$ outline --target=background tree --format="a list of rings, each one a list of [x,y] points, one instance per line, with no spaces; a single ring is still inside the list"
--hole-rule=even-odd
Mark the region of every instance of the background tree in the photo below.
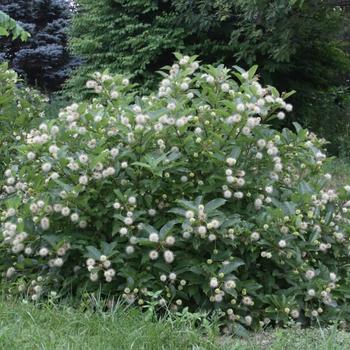
[[[80,0],[77,14],[73,20],[71,35],[71,45],[74,53],[82,57],[85,63],[68,85],[76,90],[82,86],[81,77],[90,72],[107,68],[114,72],[122,72],[131,74],[137,82],[143,84],[146,89],[154,85],[157,78],[150,72],[172,62],[172,52],[179,51],[189,54],[198,54],[204,62],[223,63],[229,66],[236,64],[247,67],[255,63],[259,64],[265,82],[276,85],[282,90],[294,89],[298,91],[294,98],[295,111],[294,119],[305,121],[303,110],[308,109],[307,124],[313,129],[320,132],[327,129],[327,136],[333,138],[334,144],[338,142],[339,127],[349,122],[346,112],[349,105],[346,97],[348,93],[346,89],[341,88],[350,69],[350,62],[341,38],[346,18],[343,8],[327,1],[311,0],[261,0],[257,1],[241,0],[195,0],[190,2],[186,0],[131,0]],[[319,115],[326,112],[319,108],[319,99],[323,99],[331,88],[332,94],[326,106],[331,116],[336,112],[337,122],[325,125]],[[334,93],[338,96],[335,100],[342,100],[333,111]]]
[[[19,22],[20,25],[31,34],[30,39],[24,44],[19,40],[2,39],[0,43],[2,47],[2,51],[0,55],[0,59],[10,61],[10,66],[23,76],[28,83],[39,87],[44,91],[48,93],[52,92],[58,89],[68,76],[72,68],[76,62],[70,56],[66,46],[67,42],[66,30],[70,16],[69,3],[63,0],[35,0],[31,1],[21,0],[14,2],[10,0],[1,0],[0,9]]]

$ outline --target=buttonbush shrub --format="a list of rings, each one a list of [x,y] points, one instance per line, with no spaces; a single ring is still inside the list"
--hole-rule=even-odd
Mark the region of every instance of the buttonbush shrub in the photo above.
[[[50,295],[62,296],[72,293],[80,298],[85,292],[98,292],[107,297],[119,297],[129,303],[145,307],[156,304],[173,310],[200,308],[221,313],[227,331],[236,326],[257,328],[269,324],[327,322],[338,319],[346,322],[349,318],[350,265],[349,186],[333,190],[331,176],[324,171],[326,160],[322,141],[295,123],[295,130],[274,130],[269,124],[274,118],[282,119],[293,107],[284,100],[289,94],[280,94],[271,86],[261,87],[255,74],[256,69],[231,71],[224,67],[200,66],[196,57],[178,56],[178,62],[162,71],[163,79],[157,92],[148,96],[136,96],[132,83],[122,76],[96,73],[86,84],[93,97],[90,101],[72,104],[60,112],[58,118],[49,120],[26,134],[16,156],[5,171],[7,182],[3,188],[6,198],[3,202],[0,268],[5,278],[13,283],[12,293],[22,293],[34,300]]]
[[[36,91],[24,86],[15,71],[8,69],[7,63],[1,63],[0,66],[0,126],[1,130],[0,135],[0,180],[1,182],[5,167],[15,153],[16,148],[16,144],[21,143],[22,132],[28,131],[38,121],[39,117],[44,118],[44,98]]]

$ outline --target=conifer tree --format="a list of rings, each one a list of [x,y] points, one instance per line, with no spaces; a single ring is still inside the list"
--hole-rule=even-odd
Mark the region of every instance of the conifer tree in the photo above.
[[[0,10],[6,13],[20,24],[31,35],[28,41],[24,44],[18,39],[13,41],[8,38],[2,38],[0,44],[2,48],[0,56],[0,60],[5,60],[10,62],[10,66],[15,70],[30,84],[40,88],[48,93],[58,90],[68,76],[76,61],[70,57],[67,47],[67,37],[66,32],[70,15],[69,7],[69,3],[63,0],[35,0],[31,1],[23,0],[19,0],[15,2],[10,0],[2,0],[0,4]]]

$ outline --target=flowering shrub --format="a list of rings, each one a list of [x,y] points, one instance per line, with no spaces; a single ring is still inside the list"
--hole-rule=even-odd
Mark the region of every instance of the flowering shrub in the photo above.
[[[267,124],[274,118],[283,119],[292,108],[273,87],[261,87],[255,74],[256,66],[247,72],[240,69],[233,73],[225,67],[200,66],[195,57],[178,56],[179,62],[168,68],[157,94],[140,97],[131,92],[133,87],[126,78],[96,73],[86,86],[96,95],[91,102],[74,103],[61,111],[57,119],[50,120],[27,133],[16,157],[5,172],[7,183],[3,189],[7,194],[3,215],[0,265],[5,277],[14,282],[19,291],[36,300],[42,295],[73,292],[78,296],[87,291],[100,291],[105,296],[120,296],[128,302],[142,306],[156,299],[160,307],[218,310],[227,326],[239,323],[244,326],[259,327],[271,322],[289,323],[293,319],[306,325],[316,319],[323,321],[348,317],[350,292],[349,186],[335,191],[332,187],[331,176],[323,171],[326,157],[316,136],[296,125],[296,133],[289,130],[276,131]]]
[[[30,129],[31,125],[42,111],[44,110],[44,101],[42,96],[32,89],[26,88],[19,88],[18,85],[20,81],[16,72],[9,69],[7,63],[0,63],[0,79],[1,83],[0,88],[0,126],[1,130],[0,137],[0,178],[2,178],[6,165],[13,155],[16,148],[16,144],[20,141],[22,132]]]

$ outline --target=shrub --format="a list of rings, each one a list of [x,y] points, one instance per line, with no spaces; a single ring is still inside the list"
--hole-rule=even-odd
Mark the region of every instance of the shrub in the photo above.
[[[22,132],[27,131],[32,127],[35,119],[40,116],[45,117],[41,113],[44,109],[44,100],[42,96],[35,91],[28,88],[19,86],[21,83],[17,75],[13,70],[9,70],[7,64],[4,63],[0,65],[0,79],[1,83],[0,88],[0,126],[1,130],[0,137],[0,180],[5,169],[5,164],[8,164],[14,154],[17,146],[20,142],[22,136]]]
[[[349,265],[349,186],[336,191],[331,188],[331,176],[324,171],[325,156],[322,141],[295,123],[296,133],[286,129],[281,132],[272,129],[268,123],[275,118],[283,119],[293,107],[284,101],[288,94],[281,95],[272,87],[262,87],[254,75],[256,69],[231,71],[224,67],[200,66],[195,57],[178,56],[179,62],[168,68],[156,94],[140,97],[131,92],[133,87],[127,78],[96,73],[86,84],[96,96],[89,102],[75,103],[60,112],[59,117],[41,124],[38,129],[31,130],[18,150],[18,155],[6,171],[7,183],[3,190],[7,193],[3,217],[0,265],[5,277],[15,284],[18,291],[36,300],[51,293],[61,296],[71,292],[78,297],[84,293],[100,291],[106,297],[121,297],[127,302],[146,307],[156,302],[160,307],[219,310],[228,329],[237,324],[254,327],[262,326],[270,322],[286,324],[292,320],[307,324],[316,320],[326,322],[337,319],[347,320],[350,282]]]

